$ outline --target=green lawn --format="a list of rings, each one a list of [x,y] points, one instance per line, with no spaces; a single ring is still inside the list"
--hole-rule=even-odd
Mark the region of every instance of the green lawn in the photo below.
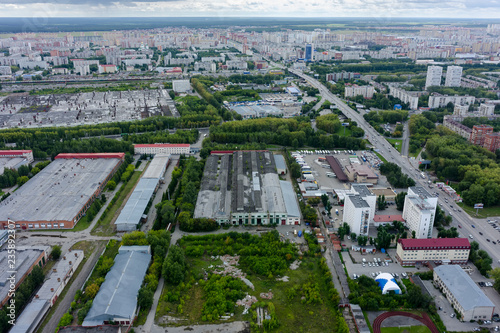
[[[381,333],[431,333],[430,329],[425,326],[406,326],[402,327],[381,327]]]
[[[491,217],[500,216],[500,206],[488,207],[483,208],[478,210],[478,214],[476,217],[476,209],[470,206],[468,206],[463,203],[458,203],[457,205],[459,206],[472,217],[484,218]]]
[[[398,139],[386,138],[386,139],[389,143],[393,144],[393,146],[397,149],[399,153],[401,153],[402,143],[402,139]]]
[[[114,227],[112,223],[119,212],[124,204],[125,200],[131,192],[139,180],[142,173],[141,171],[135,171],[129,181],[126,183],[117,200],[114,204],[110,209],[106,215],[101,221],[97,223],[91,232],[92,235],[105,236],[109,236],[115,233]],[[109,198],[108,201],[112,201]],[[143,169],[146,170],[146,168]]]
[[[374,151],[375,154],[379,157],[382,162],[387,163],[389,162],[379,153]]]
[[[419,148],[415,153],[409,153],[410,157],[415,157],[416,159],[422,150],[424,148],[423,147]]]
[[[351,135],[351,130],[348,128],[347,127],[341,126],[339,130],[335,133],[332,134],[336,134],[340,136],[344,136],[344,127],[345,129],[345,136],[350,137]]]

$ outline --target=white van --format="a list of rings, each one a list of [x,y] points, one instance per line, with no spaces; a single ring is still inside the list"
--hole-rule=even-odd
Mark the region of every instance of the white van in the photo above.
[[[330,178],[336,178],[336,174],[332,172],[326,172],[326,176]]]

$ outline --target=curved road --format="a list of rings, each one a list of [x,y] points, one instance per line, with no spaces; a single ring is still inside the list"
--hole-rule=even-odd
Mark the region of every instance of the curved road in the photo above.
[[[323,98],[333,103],[348,117],[357,122],[358,126],[364,130],[369,140],[388,161],[398,164],[401,168],[403,172],[413,177],[417,186],[422,186],[432,193],[438,190],[429,190],[427,182],[429,180],[420,178],[420,171],[412,166],[407,156],[403,156],[381,135],[370,125],[365,120],[362,115],[355,111],[343,102],[340,98],[333,94],[322,84],[317,80],[297,70],[289,69],[290,73],[294,74],[308,81],[313,87],[318,88]],[[483,219],[473,219],[466,212],[457,212],[460,209],[446,193],[440,192],[438,199],[439,204],[447,213],[451,213],[453,219],[452,226],[459,226],[459,231],[462,237],[467,237],[472,236],[480,245],[481,249],[486,250],[493,260],[493,267],[499,267],[500,253],[500,240],[500,232],[494,229]],[[496,245],[487,241],[488,237],[492,241],[498,242]],[[444,200],[448,198],[449,204]],[[453,212],[453,207],[457,210]]]

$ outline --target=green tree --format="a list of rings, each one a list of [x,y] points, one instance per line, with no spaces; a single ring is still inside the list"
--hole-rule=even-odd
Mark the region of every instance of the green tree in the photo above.
[[[407,194],[407,192],[400,192],[396,194],[395,201],[397,210],[402,211],[403,211],[404,206],[405,198]]]
[[[153,303],[153,296],[154,296],[153,292],[149,289],[145,287],[141,287],[138,292],[137,299],[137,303],[141,309],[149,309]]]
[[[61,246],[57,245],[56,245],[52,247],[51,255],[52,259],[57,260],[60,258],[61,252]]]
[[[377,199],[377,206],[378,210],[385,210],[387,204],[385,199],[385,195],[379,195],[379,197]]]

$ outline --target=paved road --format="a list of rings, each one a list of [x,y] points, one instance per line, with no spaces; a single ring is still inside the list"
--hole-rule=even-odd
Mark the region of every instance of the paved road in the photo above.
[[[409,141],[410,143],[409,134],[409,129],[408,122],[405,122],[404,127],[402,141],[401,154],[404,158],[405,156],[408,157],[409,155]]]
[[[289,69],[290,72],[308,81],[314,87],[318,88],[323,98],[333,103],[348,117],[357,122],[358,126],[364,130],[370,141],[376,148],[376,150],[390,162],[398,164],[403,172],[411,176],[415,181],[417,186],[421,186],[427,189],[431,192],[439,191],[440,195],[438,199],[440,206],[445,207],[446,214],[452,212],[453,220],[453,226],[461,225],[460,233],[465,237],[472,235],[475,240],[479,242],[481,248],[487,251],[492,258],[494,267],[499,267],[500,253],[500,244],[495,245],[487,241],[486,236],[482,236],[478,233],[481,232],[485,235],[491,235],[491,240],[495,240],[500,239],[500,233],[489,226],[484,219],[474,219],[464,212],[453,211],[452,207],[458,209],[455,203],[451,203],[452,199],[448,195],[441,191],[436,189],[429,189],[427,183],[428,179],[419,177],[420,171],[411,165],[407,157],[400,155],[396,149],[379,133],[365,121],[363,117],[348,106],[338,97],[333,94],[323,85],[317,80],[297,70]],[[450,202],[447,205],[445,198]],[[476,226],[473,229],[472,225]]]
[[[77,276],[69,288],[63,300],[60,302],[48,323],[44,328],[42,332],[45,333],[53,333],[55,330],[62,316],[67,312],[70,307],[71,303],[74,299],[77,290],[81,289],[88,276],[92,270],[99,258],[99,257],[103,250],[105,245],[103,244],[97,248],[96,248],[84,265],[83,268]]]

